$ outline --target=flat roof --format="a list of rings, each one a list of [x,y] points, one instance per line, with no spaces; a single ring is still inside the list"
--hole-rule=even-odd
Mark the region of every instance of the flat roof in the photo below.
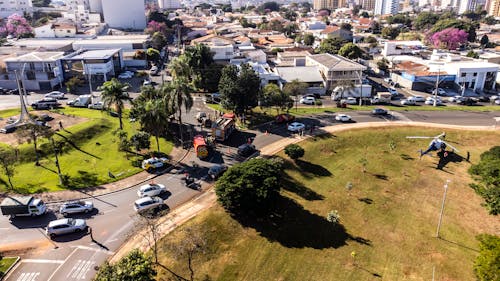
[[[307,56],[322,65],[326,67],[330,70],[338,69],[339,70],[363,70],[367,68],[360,64],[338,55],[334,55],[327,53],[318,54]]]
[[[317,66],[299,66],[295,67],[277,67],[275,68],[278,75],[284,80],[289,82],[296,79],[302,82],[323,82],[323,79],[321,75]]]
[[[19,56],[5,59],[5,62],[50,62],[55,61],[59,59],[64,56],[64,52],[33,52]]]
[[[72,56],[67,56],[68,59],[75,60],[79,60],[100,59],[106,59],[113,56],[114,55],[120,51],[120,49],[106,49],[102,50],[88,50],[76,55]]]

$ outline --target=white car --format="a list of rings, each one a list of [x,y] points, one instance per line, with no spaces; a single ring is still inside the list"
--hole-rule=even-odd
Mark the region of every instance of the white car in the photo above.
[[[401,105],[415,105],[416,103],[415,99],[412,99],[410,96],[409,98],[401,100]]]
[[[356,98],[352,97],[349,97],[341,102],[351,105],[356,105],[357,103],[357,102]]]
[[[352,120],[350,115],[344,114],[337,114],[335,117],[336,120],[342,122],[348,122]]]
[[[103,102],[98,102],[90,104],[88,106],[89,109],[93,109],[102,110],[104,107]]]
[[[493,102],[499,99],[500,99],[500,96],[494,95],[489,98],[491,102]]]
[[[384,78],[383,80],[387,83],[391,83],[392,81],[392,79],[390,78]]]
[[[399,95],[398,91],[394,88],[388,88],[388,92],[393,96],[397,96]]]
[[[497,105],[500,105],[500,99],[498,99],[493,102]]]
[[[90,201],[72,201],[64,203],[60,206],[59,211],[63,216],[65,216],[69,214],[80,213],[87,213],[93,210],[94,206],[92,202]]]
[[[165,166],[166,163],[168,163],[168,158],[160,157],[162,158],[152,157],[143,161],[141,166],[144,170],[151,171],[155,169],[161,168]]]
[[[427,99],[425,102],[426,105],[434,105],[434,99]],[[443,104],[441,100],[440,99],[436,99],[436,105],[441,105]]]
[[[65,95],[66,94],[59,91],[53,91],[44,95],[44,99],[45,98],[62,99],[64,99]]]
[[[446,96],[447,94],[447,93],[444,89],[440,88],[438,88],[437,91],[437,95],[442,96]],[[432,94],[435,94],[436,90],[435,88],[432,92]]]
[[[464,97],[460,96],[453,96],[455,97],[450,97],[447,99],[449,103],[450,102],[459,102],[459,101],[464,99]]]
[[[425,98],[423,96],[417,95],[413,95],[412,97],[415,101],[416,102],[425,102]]]
[[[139,199],[134,202],[134,209],[136,212],[140,212],[148,209],[160,207],[163,205],[163,201],[161,198],[157,197],[144,197],[140,199]]]
[[[87,229],[87,226],[85,220],[81,219],[64,218],[64,219],[55,220],[50,222],[47,227],[46,230],[46,234],[52,238],[58,235],[71,233],[83,231]]]
[[[118,77],[118,78],[123,79],[129,79],[133,77],[133,74],[132,74],[125,72],[123,73],[121,73]]]
[[[299,102],[302,104],[314,105],[315,103],[315,98],[313,97],[305,97],[301,98]]]
[[[139,197],[143,197],[150,196],[148,197],[156,196],[164,192],[166,192],[166,188],[165,186],[161,184],[152,183],[150,184],[142,185],[137,192],[137,194]]]
[[[305,129],[305,125],[302,123],[296,122],[294,122],[290,124],[287,129],[288,129],[288,131],[292,132],[296,132],[303,131]]]

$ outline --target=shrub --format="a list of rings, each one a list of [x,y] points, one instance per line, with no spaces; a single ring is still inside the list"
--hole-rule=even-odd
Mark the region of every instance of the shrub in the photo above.
[[[305,152],[303,148],[296,144],[289,144],[291,145],[287,145],[284,150],[286,155],[290,157],[291,159],[296,160],[302,157],[303,157]]]
[[[322,105],[322,101],[318,99],[315,100],[315,105],[317,106],[321,106]]]
[[[479,247],[480,251],[478,256],[475,261],[474,266],[474,272],[476,276],[479,281],[485,281],[500,280],[500,238],[497,236],[485,234],[477,235],[477,238],[480,243]]]
[[[471,184],[471,186],[479,195],[483,197],[485,201],[484,204],[491,215],[498,215],[500,212],[500,146],[496,146],[481,154],[479,163],[470,167],[469,172],[475,178],[478,183]]]

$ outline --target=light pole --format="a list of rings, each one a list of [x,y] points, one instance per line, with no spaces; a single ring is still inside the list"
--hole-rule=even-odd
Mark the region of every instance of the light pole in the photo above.
[[[438,225],[436,235],[437,238],[439,238],[439,234],[442,221],[443,214],[445,203],[447,193],[448,185],[450,182],[450,180],[447,180],[444,186],[444,191],[441,208]]]

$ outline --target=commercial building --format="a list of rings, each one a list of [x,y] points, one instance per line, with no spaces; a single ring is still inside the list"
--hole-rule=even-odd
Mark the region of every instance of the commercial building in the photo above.
[[[338,81],[348,81],[354,84],[360,84],[362,77],[362,71],[366,70],[366,67],[360,64],[350,60],[341,56],[325,53],[323,54],[319,54],[311,55],[306,57],[306,66],[318,66],[320,72],[322,76],[325,80],[325,89],[332,89]]]
[[[16,13],[22,16],[25,12],[30,14],[33,12],[33,8],[32,1],[30,0],[6,0],[4,1],[0,1],[0,16],[1,18],[5,18],[11,15]]]
[[[334,10],[338,8],[341,8],[345,6],[345,0],[314,0],[313,5],[314,10],[319,10],[323,9]]]
[[[476,11],[476,8],[481,4],[479,0],[460,0],[459,2],[458,9],[458,13],[461,14],[462,14],[469,11]]]
[[[103,82],[109,80],[109,78],[114,76],[123,69],[124,63],[122,53],[120,49],[108,49],[104,50],[80,50],[68,55],[61,59],[63,68],[63,75],[66,80],[78,74],[82,74],[86,78],[91,77],[92,80],[98,82]]]
[[[496,17],[500,17],[500,0],[491,0],[490,2],[489,13],[487,13],[491,16]]]
[[[146,26],[146,22],[145,7],[144,0],[121,0],[117,2],[116,0],[102,0],[102,5],[104,20],[111,28],[124,29],[143,30]]]
[[[395,0],[376,0],[375,4],[374,13],[376,15],[393,15],[398,13],[399,7],[399,1]]]
[[[160,9],[167,10],[172,10],[179,9],[181,8],[181,4],[179,0],[158,0],[158,5]]]
[[[375,9],[375,0],[360,0],[360,4],[364,10],[366,10],[371,11]]]

